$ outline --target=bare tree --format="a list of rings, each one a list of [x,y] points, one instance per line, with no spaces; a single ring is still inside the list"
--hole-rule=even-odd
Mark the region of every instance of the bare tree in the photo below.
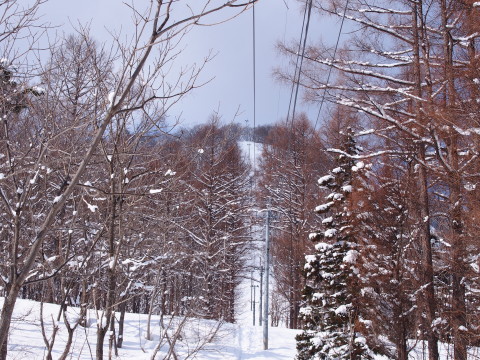
[[[258,196],[261,203],[267,204],[276,210],[278,218],[275,222],[275,230],[272,237],[273,273],[276,289],[288,308],[288,327],[293,328],[298,328],[299,312],[301,301],[301,292],[304,286],[302,271],[304,266],[304,255],[311,250],[311,245],[307,238],[315,221],[316,215],[311,211],[315,206],[313,194],[318,193],[317,180],[324,171],[330,160],[324,152],[319,133],[314,130],[305,115],[301,115],[289,125],[278,124],[271,129],[264,145],[260,165],[262,175]]]
[[[5,287],[5,300],[2,307],[0,322],[0,344],[2,348],[2,359],[6,358],[8,332],[15,303],[21,288],[29,278],[54,223],[63,209],[73,201],[73,196],[93,159],[108,128],[113,126],[119,117],[136,112],[148,115],[145,107],[152,101],[159,101],[164,112],[183,95],[196,87],[200,68],[192,68],[173,77],[173,83],[167,80],[168,66],[174,59],[175,49],[186,30],[209,22],[209,16],[230,9],[233,16],[237,15],[248,8],[255,0],[241,2],[233,0],[222,3],[211,1],[202,4],[160,0],[150,2],[146,9],[132,9],[136,31],[129,44],[122,44],[117,35],[114,46],[118,55],[117,63],[120,70],[113,74],[112,89],[98,89],[98,96],[102,98],[101,111],[92,118],[86,119],[91,129],[84,146],[79,150],[77,160],[65,169],[65,177],[60,180],[42,183],[46,200],[41,204],[42,210],[34,225],[30,221],[32,195],[40,185],[38,179],[45,179],[49,172],[44,163],[52,153],[52,146],[58,139],[66,136],[66,128],[50,128],[47,132],[42,124],[29,124],[28,112],[35,111],[35,102],[29,108],[20,113],[3,99],[3,113],[2,152],[6,154],[8,160],[6,168],[2,168],[1,192],[3,212],[8,213],[12,225],[8,230],[11,245],[6,256],[7,261],[2,276]],[[32,142],[15,143],[15,138],[21,130],[20,126],[31,131]],[[114,295],[108,297],[105,306],[108,315],[114,305]],[[11,5],[4,10],[6,15],[18,2],[8,1],[1,4]],[[19,18],[23,24],[29,24],[22,19],[34,19],[30,12]],[[2,89],[8,90],[14,84],[8,81],[2,83]],[[97,359],[103,358],[103,348],[97,347]],[[32,9],[36,10],[42,1],[36,1]],[[113,266],[106,271],[115,272],[115,256]],[[96,64],[95,70],[100,73],[104,70]],[[154,49],[159,49],[158,56],[154,58]],[[105,321],[109,323],[111,316],[106,316]],[[115,286],[111,280],[110,287]]]
[[[218,119],[214,118],[207,124],[196,128],[186,140],[184,158],[188,160],[187,170],[182,177],[183,201],[176,224],[182,232],[191,264],[191,270],[188,288],[192,290],[189,303],[196,308],[196,314],[208,318],[234,321],[235,289],[238,284],[248,237],[246,232],[247,226],[246,221],[248,168],[242,157],[237,143],[239,134],[229,126],[220,127]]]

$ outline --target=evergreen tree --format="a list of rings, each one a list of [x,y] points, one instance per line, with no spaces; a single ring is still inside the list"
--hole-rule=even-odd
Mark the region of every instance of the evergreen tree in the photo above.
[[[298,360],[317,359],[370,359],[371,355],[364,337],[358,331],[358,322],[359,314],[355,299],[358,292],[357,272],[355,268],[355,260],[358,253],[352,210],[352,195],[355,177],[365,167],[362,162],[355,163],[354,158],[359,152],[354,140],[352,130],[348,129],[343,147],[337,160],[338,166],[327,175],[319,179],[319,185],[331,191],[326,197],[327,202],[315,208],[317,213],[330,215],[321,222],[325,230],[310,234],[310,238],[315,244],[316,254],[306,256],[305,268],[306,284],[303,295],[305,303],[301,310],[301,315],[305,325],[303,333],[297,336]]]
[[[314,129],[306,115],[302,114],[293,120],[293,125],[277,124],[272,127],[266,139],[266,144],[263,148],[262,158],[259,162],[261,177],[259,182],[258,193],[259,202],[265,207],[270,206],[276,209],[276,217],[275,229],[271,235],[271,244],[273,276],[275,285],[273,291],[283,304],[284,314],[288,327],[297,329],[302,328],[299,318],[299,312],[302,300],[302,291],[305,285],[303,275],[304,255],[313,251],[313,246],[308,239],[308,234],[319,217],[310,210],[316,205],[319,192],[317,181],[331,166],[330,156],[323,153],[319,154],[317,149],[323,147],[319,134]]]

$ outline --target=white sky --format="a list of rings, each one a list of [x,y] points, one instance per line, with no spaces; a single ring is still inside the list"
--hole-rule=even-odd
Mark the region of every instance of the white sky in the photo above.
[[[203,122],[217,109],[225,122],[233,120],[235,114],[240,108],[240,115],[234,120],[245,126],[245,119],[253,126],[253,95],[252,12],[250,11],[230,21],[213,27],[196,27],[185,37],[183,45],[185,49],[182,58],[186,62],[200,62],[211,50],[218,55],[207,65],[201,78],[205,81],[212,78],[214,79],[203,87],[195,90],[171,110],[169,116],[181,118],[183,127]],[[256,125],[271,124],[286,117],[291,88],[277,82],[272,75],[274,67],[287,67],[287,60],[279,54],[275,48],[276,43],[285,39],[289,41],[299,38],[303,13],[301,7],[302,3],[296,0],[260,0],[255,6],[256,28],[256,85]],[[124,33],[134,28],[130,21],[130,10],[119,0],[50,0],[40,9],[44,20],[59,26],[58,30],[67,33],[71,32],[72,25],[90,23],[93,37],[102,42],[109,40],[109,32],[121,29]],[[338,25],[322,26],[316,16],[309,33],[309,43],[326,36],[332,38],[336,37]],[[299,100],[297,113],[305,109],[314,123],[318,105],[308,105]],[[144,4],[146,0],[134,0]]]

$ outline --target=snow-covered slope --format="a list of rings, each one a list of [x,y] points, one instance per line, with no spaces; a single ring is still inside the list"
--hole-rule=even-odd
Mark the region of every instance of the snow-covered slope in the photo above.
[[[252,165],[253,168],[254,164],[257,169],[258,169],[259,160],[261,157],[263,149],[263,144],[250,141],[239,141],[238,143],[241,151],[248,163]]]
[[[239,304],[239,308],[244,309],[237,324],[223,324],[212,340],[205,345],[202,350],[191,358],[209,360],[237,360],[241,359],[258,360],[267,359],[289,360],[294,359],[296,353],[294,336],[300,331],[270,327],[269,350],[263,350],[262,335],[262,327],[251,325],[251,317],[249,299],[245,298]],[[14,315],[14,319],[10,335],[8,359],[19,359],[40,360],[44,358],[46,348],[41,335],[39,303],[27,300],[18,300]],[[160,317],[156,316],[152,319],[153,331],[153,340],[149,341],[145,339],[147,316],[136,314],[126,314],[124,345],[119,351],[119,356],[115,359],[142,360],[152,359],[153,352],[158,343],[160,330],[158,325]],[[207,337],[217,328],[218,323],[214,321],[189,319],[187,327],[183,332],[177,354],[179,359],[184,359]],[[72,348],[69,359],[89,360],[95,358],[96,331],[95,322],[95,314],[91,311],[90,315],[89,328],[78,327],[75,333]],[[59,329],[53,349],[53,359],[58,359],[64,348],[67,336],[63,321],[58,323]],[[58,312],[58,305],[45,304],[43,317],[47,325],[47,338],[51,339],[52,329],[52,314],[55,319]],[[420,341],[410,354],[410,359],[415,360],[423,359],[423,347]],[[453,347],[446,344],[441,344],[441,359],[447,359],[452,358]],[[480,359],[480,349],[469,349],[468,359]],[[168,346],[164,346],[154,359],[161,359],[165,357]],[[108,358],[108,341],[105,343],[105,358]],[[75,316],[75,309],[70,309],[70,317]],[[385,356],[377,359],[386,360]]]
[[[289,360],[294,359],[296,353],[294,336],[300,331],[270,327],[269,350],[263,350],[262,335],[262,329],[258,326],[254,327],[250,324],[251,318],[249,299],[244,298],[238,307],[245,309],[242,313],[238,324],[223,324],[215,336],[196,354],[191,358],[209,360],[236,360],[241,359],[258,360],[267,359]],[[44,358],[46,348],[41,335],[39,303],[27,300],[18,300],[14,315],[14,320],[10,334],[8,359],[19,359],[40,360]],[[153,352],[158,343],[160,330],[158,325],[159,317],[155,316],[152,320],[154,337],[152,341],[145,340],[147,316],[136,314],[126,314],[124,345],[119,351],[119,356],[115,359],[142,360],[152,359]],[[179,359],[183,359],[212,332],[216,329],[218,323],[214,321],[189,319],[187,327],[183,332],[177,354]],[[89,360],[95,358],[96,329],[95,324],[95,314],[91,311],[90,315],[89,328],[78,327],[75,333],[72,348],[69,359]],[[53,359],[58,359],[64,348],[67,336],[63,321],[58,323],[59,329],[53,349]],[[55,319],[58,312],[58,305],[45,304],[43,317],[47,325],[47,338],[51,339],[52,329],[52,314]],[[423,344],[419,341],[410,354],[410,359],[419,360],[423,358]],[[453,348],[447,344],[440,344],[441,359],[447,359],[452,358]],[[468,359],[480,359],[480,350],[476,348],[470,348]],[[168,346],[164,346],[154,359],[161,359],[165,357]],[[105,343],[105,358],[108,358],[108,341]],[[75,309],[70,309],[70,317],[75,316]],[[379,359],[386,360],[385,356]]]
[[[262,332],[260,327],[255,327],[241,322],[237,324],[223,324],[211,342],[207,343],[204,347],[194,358],[199,359],[293,359],[295,355],[295,346],[294,335],[299,332],[280,328],[271,328],[270,349],[263,351]],[[9,344],[9,359],[43,359],[45,354],[45,345],[41,335],[39,303],[27,300],[18,300],[14,316],[15,321],[12,326]],[[147,315],[127,314],[125,322],[124,347],[119,350],[119,359],[151,359],[155,347],[157,346],[160,332],[158,315],[152,319],[153,331],[154,336],[152,341],[145,340]],[[218,322],[205,320],[189,319],[180,341],[178,356],[182,360],[198,345],[216,329]],[[90,315],[89,328],[78,327],[75,334],[70,358],[83,360],[95,358],[96,329],[94,311]],[[57,359],[63,351],[67,336],[63,321],[60,321],[53,352],[53,358]],[[55,319],[58,312],[58,305],[45,304],[43,318],[48,325],[46,335],[50,340],[52,332],[52,315]],[[164,345],[155,359],[163,359],[169,346]],[[105,344],[105,358],[108,358],[108,339]],[[249,303],[240,304],[249,312]],[[70,309],[70,316],[75,317],[75,309]],[[248,313],[242,319],[248,321]]]

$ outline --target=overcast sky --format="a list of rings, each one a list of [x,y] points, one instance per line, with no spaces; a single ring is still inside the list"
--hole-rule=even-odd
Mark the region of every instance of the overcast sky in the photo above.
[[[212,50],[216,55],[204,70],[202,80],[214,79],[200,89],[196,89],[170,111],[169,117],[181,117],[183,127],[203,122],[215,111],[218,111],[224,121],[231,121],[239,108],[240,115],[234,120],[244,125],[247,119],[249,124],[253,126],[253,73],[252,10],[230,21],[213,27],[197,27],[190,31],[183,43],[184,51],[183,61],[198,62]],[[256,29],[256,125],[270,124],[286,118],[291,87],[278,83],[272,75],[274,67],[287,67],[288,61],[278,53],[275,46],[278,41],[299,39],[303,12],[299,0],[260,0],[255,7]],[[109,32],[121,29],[124,33],[134,28],[130,20],[130,10],[119,0],[49,0],[41,9],[44,19],[55,25],[59,25],[59,30],[68,33],[72,31],[72,24],[90,23],[93,37],[100,41],[109,41]],[[322,37],[335,37],[337,29],[333,25],[323,27],[317,16],[310,31],[309,40],[314,41]],[[316,115],[317,105],[300,103],[300,110],[306,110],[313,119]]]

